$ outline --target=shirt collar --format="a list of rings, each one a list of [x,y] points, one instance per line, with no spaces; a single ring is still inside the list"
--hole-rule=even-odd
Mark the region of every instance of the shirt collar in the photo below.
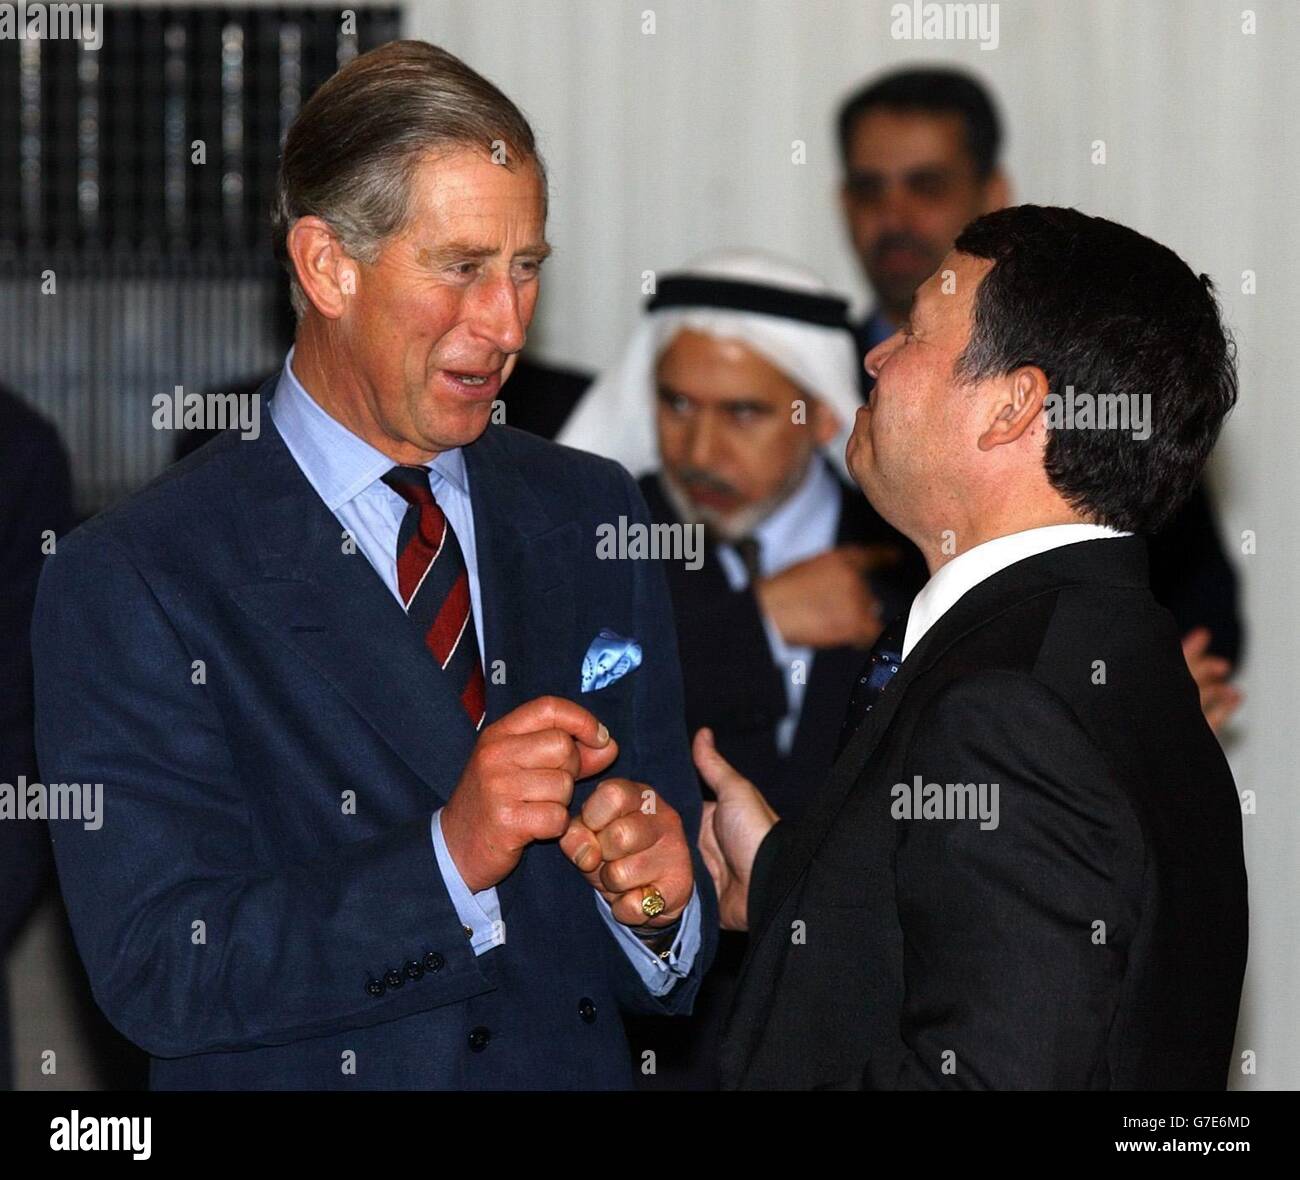
[[[294,351],[292,347],[285,360],[271,405],[272,416],[278,431],[311,484],[332,511],[354,499],[396,465],[392,459],[355,434],[321,407],[300,382],[292,367]],[[463,452],[459,447],[438,454],[428,466],[433,476],[439,476],[463,493],[467,491],[467,478]]]
[[[929,629],[970,590],[999,571],[1023,559],[1066,545],[1099,538],[1110,538],[1132,535],[1102,525],[1083,523],[1072,523],[1039,527],[998,537],[977,545],[950,560],[934,574],[914,599],[908,616],[902,654],[904,660]]]

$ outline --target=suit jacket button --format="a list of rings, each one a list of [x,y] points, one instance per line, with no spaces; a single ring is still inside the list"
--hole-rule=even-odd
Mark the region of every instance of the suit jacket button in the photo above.
[[[384,983],[390,988],[396,988],[401,987],[404,981],[402,974],[396,969],[389,969],[384,976]]]
[[[595,1022],[597,1013],[596,1008],[592,1000],[588,997],[582,997],[579,1002],[578,1011],[581,1019],[586,1023],[590,1024]]]
[[[424,956],[423,963],[424,967],[427,971],[434,972],[441,970],[445,962],[444,958],[438,952],[430,951]]]
[[[377,998],[382,996],[386,989],[383,980],[371,977],[366,984],[366,992],[371,996]]]
[[[405,965],[405,973],[408,978],[412,980],[417,980],[421,978],[424,973],[424,967],[422,963],[416,960],[410,960]]]
[[[479,1026],[471,1030],[467,1041],[472,1052],[482,1052],[486,1047],[490,1039],[491,1034],[489,1029],[483,1026]]]

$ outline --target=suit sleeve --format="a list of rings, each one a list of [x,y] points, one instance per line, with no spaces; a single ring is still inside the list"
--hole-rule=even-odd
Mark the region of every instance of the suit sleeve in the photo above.
[[[896,880],[905,985],[901,1031],[907,1050],[894,1077],[872,1077],[872,1084],[905,1089],[1086,1089],[1106,1086],[1106,1041],[1137,916],[1143,848],[1137,822],[1103,757],[1063,702],[1029,675],[1000,671],[962,680],[939,693],[918,723],[907,767],[919,769],[924,783],[998,784],[990,819],[902,818],[896,853]]]
[[[480,971],[435,864],[427,815],[300,863],[273,863],[260,854],[245,793],[257,787],[237,774],[231,752],[240,735],[228,732],[206,686],[192,684],[191,661],[202,653],[189,647],[125,550],[101,530],[71,536],[41,574],[33,627],[37,743],[44,781],[103,785],[98,823],[63,818],[50,823],[57,869],[75,935],[96,999],[119,1031],[159,1058],[273,1045],[377,1024],[464,999],[492,987]],[[369,980],[429,957],[430,968],[375,997],[366,990]]]
[[[605,947],[613,990],[626,1010],[656,1015],[690,1013],[702,978],[715,954],[719,924],[717,904],[711,880],[697,849],[702,802],[686,731],[681,671],[671,603],[661,562],[652,560],[631,561],[635,583],[635,615],[644,662],[636,677],[633,710],[635,724],[628,766],[619,773],[653,787],[680,814],[692,855],[699,902],[700,945],[689,973],[662,996],[654,996],[615,939],[607,938]],[[629,522],[651,523],[649,512],[636,483],[619,467]]]
[[[770,907],[781,899],[771,896],[771,882],[772,870],[781,857],[782,851],[793,837],[794,829],[790,822],[778,820],[759,845],[751,871],[750,883],[747,895],[747,907],[748,927],[752,931],[766,925],[770,918]]]

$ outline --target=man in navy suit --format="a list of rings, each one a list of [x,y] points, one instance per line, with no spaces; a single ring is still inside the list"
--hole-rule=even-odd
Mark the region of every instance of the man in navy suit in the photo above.
[[[59,817],[51,824],[59,877],[97,999],[115,1025],[151,1053],[155,1088],[616,1088],[633,1081],[618,1009],[687,1013],[713,950],[717,903],[692,858],[700,806],[687,743],[670,599],[657,561],[598,560],[601,525],[647,523],[645,504],[624,469],[490,422],[494,402],[525,340],[544,256],[545,176],[527,121],[501,92],[449,54],[419,42],[396,42],[354,60],[306,103],[285,144],[274,229],[300,324],[255,440],[228,432],[68,539],[44,569],[34,625],[38,750],[49,782],[103,783],[102,826]]]

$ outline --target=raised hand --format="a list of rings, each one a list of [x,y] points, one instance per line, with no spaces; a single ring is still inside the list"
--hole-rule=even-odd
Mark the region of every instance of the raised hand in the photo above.
[[[752,867],[760,845],[779,818],[752,782],[740,775],[717,750],[710,729],[702,728],[696,733],[693,744],[693,756],[700,775],[717,796],[717,802],[705,802],[699,842],[701,854],[714,881],[719,903],[721,925],[728,930],[748,930],[747,904]]]
[[[443,837],[464,883],[474,892],[494,886],[512,871],[530,842],[561,837],[569,823],[569,808],[575,781],[599,773],[615,761],[619,749],[603,724],[586,709],[561,697],[540,697],[521,706],[482,730],[455,790],[440,816]]]

